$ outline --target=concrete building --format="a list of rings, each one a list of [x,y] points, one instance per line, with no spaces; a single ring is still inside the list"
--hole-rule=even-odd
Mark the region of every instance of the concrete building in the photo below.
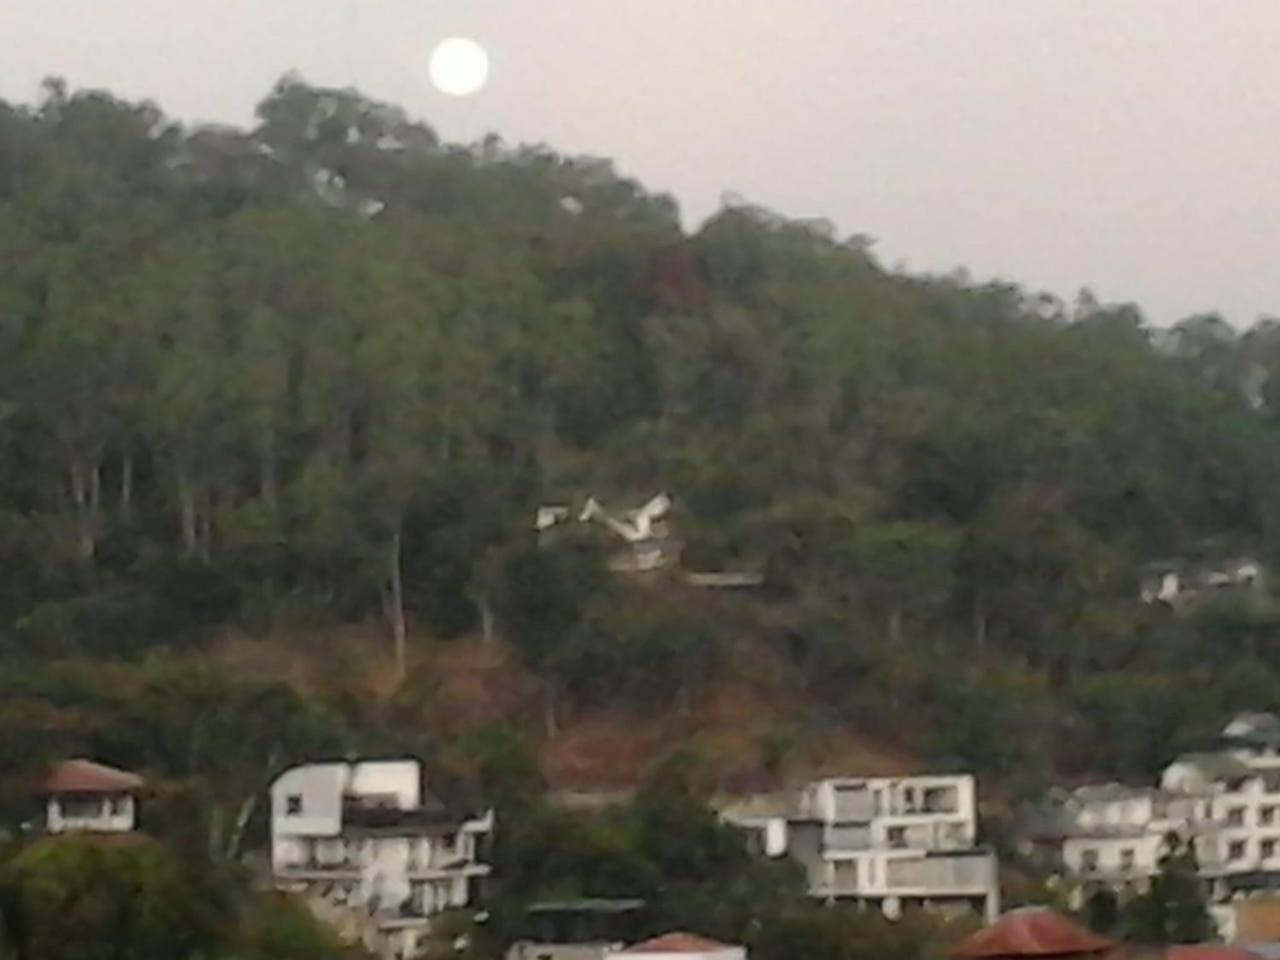
[[[85,759],[72,759],[60,763],[54,767],[41,785],[41,794],[44,799],[46,831],[52,834],[75,832],[106,833],[128,833],[136,828],[138,795],[144,785],[142,779],[134,774]]]
[[[1023,852],[1037,851],[1071,883],[1076,905],[1104,892],[1122,900],[1145,889],[1157,873],[1171,833],[1194,846],[1201,873],[1225,935],[1234,925],[1230,904],[1280,889],[1280,718],[1256,713],[1237,716],[1222,731],[1218,751],[1183,755],[1168,763],[1157,786],[1138,787],[1110,784],[1083,787],[1051,796],[1039,810],[1031,812],[1023,825]]]
[[[478,900],[478,882],[490,872],[481,859],[483,842],[493,828],[493,815],[450,811],[426,792],[421,765],[417,760],[399,760],[315,763],[294,767],[281,774],[271,786],[271,862],[277,887],[304,896],[316,914],[335,926],[341,934],[385,958],[412,958],[424,951],[433,918],[446,910],[472,908]]]
[[[874,906],[890,917],[896,917],[907,907],[916,905],[941,911],[974,911],[990,922],[999,913],[998,867],[993,853],[977,845],[976,782],[968,774],[905,777],[834,778],[817,781],[800,792],[785,819],[770,805],[726,804],[721,807],[722,818],[751,832],[761,852],[773,854],[781,848],[805,867],[811,896],[825,900],[848,900]]]
[[[674,535],[670,520],[673,502],[667,494],[659,493],[638,507],[617,513],[609,511],[593,497],[588,497],[580,510],[573,510],[567,505],[551,505],[540,507],[535,515],[535,527],[543,540],[570,523],[593,525],[609,534],[610,551],[607,565],[616,573],[648,573],[671,566],[678,561],[682,544]]]

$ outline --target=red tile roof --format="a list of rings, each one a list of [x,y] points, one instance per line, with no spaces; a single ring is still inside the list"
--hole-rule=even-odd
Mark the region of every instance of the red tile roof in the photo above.
[[[725,944],[685,932],[670,932],[626,948],[622,953],[633,954],[658,953],[688,953],[692,954],[721,952],[733,948]]]
[[[952,958],[968,958],[1059,957],[1087,954],[1098,954],[1113,948],[1114,942],[1093,933],[1052,910],[1036,907],[1011,911],[995,923],[973,934],[951,953]]]
[[[115,793],[134,792],[142,787],[143,780],[134,774],[84,759],[75,759],[65,761],[55,766],[42,784],[42,791],[47,794],[90,793]]]

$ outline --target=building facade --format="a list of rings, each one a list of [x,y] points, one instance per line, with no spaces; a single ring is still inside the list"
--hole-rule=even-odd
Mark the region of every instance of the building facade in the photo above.
[[[61,762],[53,768],[42,784],[41,793],[44,801],[45,829],[50,834],[77,832],[110,834],[131,832],[136,828],[138,796],[143,787],[143,780],[135,774],[84,759],[74,759]]]
[[[976,785],[969,774],[886,778],[830,778],[812,783],[798,794],[780,839],[780,818],[770,813],[752,811],[749,804],[724,806],[721,816],[753,833],[761,850],[772,853],[781,848],[805,867],[811,896],[829,901],[848,900],[871,905],[893,918],[912,905],[943,911],[974,911],[989,921],[999,913],[998,867],[994,853],[977,845]]]
[[[1234,719],[1222,732],[1218,751],[1183,755],[1167,765],[1157,786],[1134,787],[1117,784],[1087,786],[1053,796],[1023,824],[1024,851],[1037,850],[1069,880],[1076,905],[1104,892],[1122,900],[1146,889],[1158,871],[1171,834],[1192,845],[1207,892],[1219,908],[1241,899],[1280,889],[1280,719],[1268,714],[1244,714]],[[1229,910],[1217,909],[1216,917],[1230,929]]]
[[[368,949],[387,959],[419,957],[426,947],[433,918],[447,910],[473,908],[479,899],[478,882],[490,872],[482,861],[483,845],[493,826],[492,813],[466,814],[450,811],[426,792],[421,764],[416,760],[311,763],[285,770],[271,786],[271,853],[273,877],[278,887],[304,896],[315,912],[350,940],[360,940]]]

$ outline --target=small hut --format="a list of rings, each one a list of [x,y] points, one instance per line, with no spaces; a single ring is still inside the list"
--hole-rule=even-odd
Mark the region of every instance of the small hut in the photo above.
[[[1025,907],[1008,912],[993,924],[978,931],[961,943],[950,955],[953,960],[1013,960],[1019,958],[1098,958],[1115,948],[1115,942],[1095,934],[1059,913],[1045,907]]]

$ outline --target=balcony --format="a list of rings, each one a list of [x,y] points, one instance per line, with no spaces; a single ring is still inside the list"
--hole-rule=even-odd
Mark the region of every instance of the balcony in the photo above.
[[[956,854],[947,854],[867,857],[860,869],[834,870],[828,875],[830,879],[816,882],[811,891],[814,895],[834,897],[845,896],[980,896],[988,893],[996,887],[996,863],[993,855],[983,850]]]

